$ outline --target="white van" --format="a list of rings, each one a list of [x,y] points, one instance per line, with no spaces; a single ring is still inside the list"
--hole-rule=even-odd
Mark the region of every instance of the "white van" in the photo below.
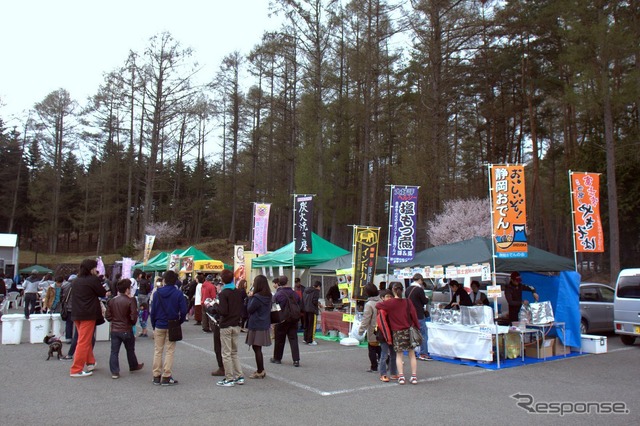
[[[640,268],[634,269],[625,269],[620,272],[616,284],[614,302],[614,326],[616,334],[620,334],[623,344],[628,345],[633,345],[636,338],[640,336]]]

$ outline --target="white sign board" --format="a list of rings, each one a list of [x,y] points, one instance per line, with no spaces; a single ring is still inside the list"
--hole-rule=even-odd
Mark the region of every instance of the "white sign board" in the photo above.
[[[502,293],[501,288],[499,285],[494,285],[496,286],[490,285],[492,286],[487,286],[487,297],[490,298],[497,298],[501,297]]]

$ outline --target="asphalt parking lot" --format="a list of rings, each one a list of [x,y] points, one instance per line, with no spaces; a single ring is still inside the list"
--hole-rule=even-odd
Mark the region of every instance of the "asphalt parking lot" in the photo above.
[[[575,357],[533,365],[496,371],[435,361],[418,363],[419,385],[403,385],[379,382],[377,373],[367,373],[368,364],[366,348],[342,346],[335,342],[321,341],[314,347],[301,344],[301,368],[293,368],[288,345],[281,366],[268,363],[273,347],[264,348],[267,376],[264,380],[247,380],[246,385],[229,388],[217,387],[209,372],[216,367],[211,336],[192,323],[183,324],[184,339],[176,349],[174,376],[181,383],[172,387],[152,386],[153,339],[137,339],[136,350],[140,362],[145,362],[144,370],[134,373],[124,372],[118,380],[111,379],[108,364],[110,342],[97,341],[95,350],[98,366],[91,378],[69,378],[69,361],[46,360],[48,349],[45,344],[28,344],[28,322],[24,325],[22,344],[0,346],[2,389],[0,417],[5,425],[30,424],[67,425],[128,424],[147,421],[156,424],[257,424],[276,425],[294,422],[313,425],[338,424],[483,424],[596,424],[627,425],[640,423],[640,411],[637,407],[640,345],[623,346],[615,335],[608,335],[608,353]],[[563,411],[580,411],[586,402],[605,404],[618,403],[626,412],[622,414],[582,413],[544,414],[545,407],[563,405]],[[240,356],[245,376],[256,370],[253,353],[242,341]],[[536,413],[518,406],[523,400],[511,396],[517,394],[530,396]],[[119,361],[126,366],[123,348]]]

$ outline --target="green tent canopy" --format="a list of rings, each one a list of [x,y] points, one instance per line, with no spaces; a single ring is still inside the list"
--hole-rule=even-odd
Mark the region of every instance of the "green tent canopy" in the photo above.
[[[165,252],[160,252],[155,256],[148,260],[147,264],[144,266],[142,262],[134,265],[132,269],[139,269],[145,272],[161,271],[165,271],[168,263],[169,253]]]
[[[429,248],[416,254],[413,260],[400,264],[390,265],[390,269],[408,267],[440,265],[444,267],[451,265],[465,265],[487,263],[492,263],[492,256],[491,239],[487,237],[476,237],[471,239],[450,244]],[[496,258],[496,272],[524,271],[535,272],[554,272],[575,270],[574,261],[537,248],[528,244],[528,258]]]
[[[295,267],[299,267],[303,268],[312,267],[324,262],[349,253],[349,252],[336,245],[333,244],[312,232],[312,253],[308,254],[297,254],[293,257],[293,242],[290,243],[271,253],[252,259],[252,268],[269,267],[292,267],[294,264],[293,259],[295,259]]]
[[[29,274],[36,270],[35,274],[40,274],[53,273],[53,270],[50,269],[40,265],[33,265],[19,270],[19,273],[25,274]]]
[[[183,251],[177,250],[173,252],[173,254],[177,254],[181,257],[193,256],[193,260],[195,261],[206,260],[215,260],[203,252],[192,246],[187,249]]]
[[[322,263],[310,268],[310,273],[316,275],[336,275],[336,270],[350,268],[352,267],[352,261],[353,253],[348,253],[343,255]],[[386,272],[387,258],[383,256],[378,256],[376,267],[376,273],[381,274]]]

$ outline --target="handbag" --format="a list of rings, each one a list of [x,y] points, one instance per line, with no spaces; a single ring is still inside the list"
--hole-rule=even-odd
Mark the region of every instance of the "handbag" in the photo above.
[[[418,347],[422,345],[423,341],[422,334],[421,336],[420,330],[413,326],[409,326],[410,343],[412,348]],[[407,315],[410,323],[411,323],[410,308],[409,303],[414,303],[407,299]]]
[[[168,320],[168,339],[172,342],[181,341],[183,337],[182,336],[182,332],[180,320]]]
[[[281,317],[281,308],[279,304],[274,300],[272,303],[270,315],[270,320],[271,324],[277,324],[282,322]]]

